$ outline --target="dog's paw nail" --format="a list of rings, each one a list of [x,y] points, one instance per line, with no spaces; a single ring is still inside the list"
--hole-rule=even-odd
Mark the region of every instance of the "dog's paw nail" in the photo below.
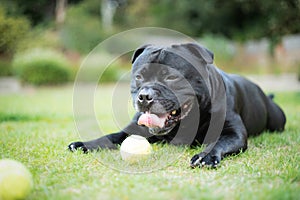
[[[69,147],[69,148],[71,151],[75,151],[76,149],[75,150],[75,145],[73,144],[72,143]]]
[[[195,161],[192,163],[195,165],[199,165],[199,164],[202,159],[202,157],[200,157]]]
[[[195,155],[191,160],[190,166],[193,168],[198,167],[196,166],[200,166],[200,161],[201,163],[202,157],[201,156]]]
[[[82,142],[74,142],[68,145],[68,149],[72,152],[75,152],[80,149],[84,151],[84,152],[88,150],[87,149]]]
[[[73,152],[76,150],[75,145],[74,144],[70,144],[68,147],[69,150]]]
[[[194,168],[198,166],[200,166],[199,162],[193,162],[195,163],[190,163],[190,167]]]

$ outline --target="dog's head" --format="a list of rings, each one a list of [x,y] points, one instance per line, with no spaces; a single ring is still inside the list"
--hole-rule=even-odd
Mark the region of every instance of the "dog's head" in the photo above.
[[[203,86],[203,79],[200,72],[205,69],[207,65],[213,63],[213,53],[201,46],[196,44],[188,43],[187,44],[175,45],[168,47],[159,47],[148,45],[143,46],[136,50],[132,58],[133,67],[132,68],[131,91],[135,109],[141,114],[138,120],[138,125],[143,125],[148,127],[151,134],[158,135],[164,135],[168,133],[187,116],[188,116],[192,109],[198,106],[198,110],[200,104],[205,104],[205,98],[208,92]]]

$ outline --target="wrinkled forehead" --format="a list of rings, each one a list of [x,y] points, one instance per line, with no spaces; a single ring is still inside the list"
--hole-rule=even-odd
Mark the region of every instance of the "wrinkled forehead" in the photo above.
[[[165,76],[171,74],[180,76],[181,74],[182,76],[184,75],[183,71],[178,69],[175,67],[171,65],[162,64],[158,63],[144,63],[146,64],[142,64],[136,67],[136,69],[132,71],[132,74],[140,74],[146,77],[159,76],[157,77]]]
[[[132,67],[134,72],[145,70],[154,71],[162,71],[167,70],[184,72],[188,69],[191,70],[198,66],[193,66],[192,62],[189,61],[188,57],[183,54],[178,54],[178,53],[171,50],[165,49],[159,48],[161,49],[149,49],[144,51],[137,59],[134,63]]]

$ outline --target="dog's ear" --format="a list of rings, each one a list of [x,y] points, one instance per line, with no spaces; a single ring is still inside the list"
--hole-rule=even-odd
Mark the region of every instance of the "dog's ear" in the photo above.
[[[145,49],[149,46],[152,46],[149,44],[145,44],[147,45],[144,45],[135,50],[131,59],[131,63],[133,64],[139,55],[142,54]]]
[[[190,51],[193,55],[201,58],[208,64],[212,64],[214,59],[214,55],[211,51],[200,45],[193,43],[188,43],[180,45],[182,46]]]

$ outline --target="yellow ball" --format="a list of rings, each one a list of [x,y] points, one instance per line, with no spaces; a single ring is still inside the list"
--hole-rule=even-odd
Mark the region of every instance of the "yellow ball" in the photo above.
[[[137,135],[131,135],[125,139],[121,145],[120,150],[121,156],[123,160],[132,163],[136,162],[149,156],[152,152],[152,148],[150,144],[147,140],[147,139],[141,136]]]
[[[21,163],[20,162],[8,159],[2,159],[4,160],[0,160],[0,199],[6,200],[21,199],[25,199],[30,192],[32,188],[33,184],[32,176],[28,169]]]

